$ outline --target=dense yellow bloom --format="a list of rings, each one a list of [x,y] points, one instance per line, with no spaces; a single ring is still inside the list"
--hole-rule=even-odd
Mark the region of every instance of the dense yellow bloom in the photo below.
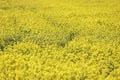
[[[0,0],[0,80],[120,80],[120,20],[120,11],[119,0],[61,0],[19,0]]]

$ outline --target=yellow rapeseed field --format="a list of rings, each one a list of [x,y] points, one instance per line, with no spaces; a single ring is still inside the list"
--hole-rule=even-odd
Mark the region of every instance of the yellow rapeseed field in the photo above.
[[[120,80],[120,0],[0,0],[0,80]]]

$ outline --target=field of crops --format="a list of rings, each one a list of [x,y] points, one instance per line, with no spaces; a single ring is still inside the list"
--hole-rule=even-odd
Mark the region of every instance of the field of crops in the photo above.
[[[120,80],[120,0],[0,0],[0,80]]]

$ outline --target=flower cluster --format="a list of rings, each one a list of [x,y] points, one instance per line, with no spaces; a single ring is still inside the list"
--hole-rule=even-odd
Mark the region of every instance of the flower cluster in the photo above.
[[[120,80],[120,21],[119,23],[120,15],[119,0],[111,0],[107,1],[103,0],[89,0],[91,1],[83,0],[60,0],[62,1],[54,0],[23,0],[0,0],[0,80]]]

